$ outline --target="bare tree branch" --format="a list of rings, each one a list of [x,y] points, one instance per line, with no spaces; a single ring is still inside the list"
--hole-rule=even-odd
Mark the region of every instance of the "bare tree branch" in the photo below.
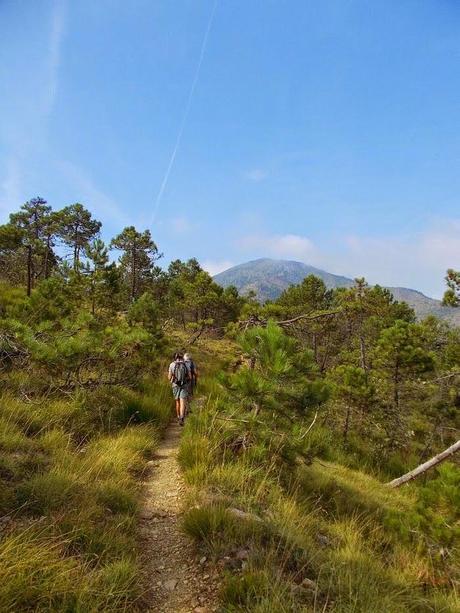
[[[458,441],[442,452],[404,475],[386,484],[390,487],[396,488],[409,481],[414,479],[428,470],[444,461],[456,452],[460,450],[460,438]]]

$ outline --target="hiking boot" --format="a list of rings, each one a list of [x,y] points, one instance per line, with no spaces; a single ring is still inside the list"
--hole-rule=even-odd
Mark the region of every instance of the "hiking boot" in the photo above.
[[[184,426],[184,418],[182,417],[180,418],[179,419],[179,424],[180,426]]]

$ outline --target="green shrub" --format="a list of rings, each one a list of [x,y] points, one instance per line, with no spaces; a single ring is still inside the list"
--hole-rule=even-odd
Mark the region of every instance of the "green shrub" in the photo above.
[[[199,465],[203,465],[207,467],[211,466],[211,443],[209,439],[203,436],[192,436],[184,437],[181,443],[178,454],[178,460],[182,468],[186,470],[197,467]]]
[[[231,517],[226,508],[219,506],[209,506],[200,508],[191,508],[185,515],[183,521],[183,528],[186,533],[197,541],[205,541],[210,542],[225,531],[233,530],[236,521]]]
[[[239,576],[228,576],[222,596],[228,612],[241,611],[264,613],[281,612],[279,613],[289,612],[296,613],[302,610],[300,603],[293,596],[293,585],[264,569],[262,570],[255,569],[246,571]]]
[[[113,513],[120,513],[135,514],[138,507],[138,503],[136,493],[133,492],[129,482],[115,482],[111,481],[98,484],[95,493],[97,500],[104,508],[108,509]]]
[[[99,594],[106,595],[104,607],[107,611],[116,611],[129,609],[139,596],[139,581],[138,576],[139,570],[134,561],[127,558],[123,558],[102,566],[95,581]]]
[[[58,470],[55,470],[41,475],[37,475],[33,477],[19,486],[17,495],[19,504],[25,505],[28,510],[36,514],[45,515],[61,509],[70,506],[80,491],[80,484],[74,475]]]

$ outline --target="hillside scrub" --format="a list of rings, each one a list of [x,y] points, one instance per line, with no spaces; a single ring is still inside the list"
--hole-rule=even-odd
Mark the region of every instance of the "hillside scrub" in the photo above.
[[[124,403],[120,403],[118,410],[125,410],[125,419],[116,418],[110,426],[101,419],[99,426],[91,419],[85,426],[81,416],[85,409],[69,401],[60,405],[59,418],[50,422],[47,413],[48,403],[20,405],[2,396],[0,415],[1,431],[0,446],[2,453],[0,475],[2,482],[0,501],[2,536],[0,544],[0,610],[5,611],[30,610],[115,610],[135,605],[141,595],[136,558],[136,526],[140,489],[136,478],[155,449],[160,431],[151,424],[129,426],[130,412]],[[169,416],[156,412],[157,423],[166,421]],[[138,402],[146,404],[146,398],[139,395]]]
[[[179,458],[193,492],[188,513],[184,520],[184,530],[228,572],[222,595],[225,611],[399,611],[457,611],[460,604],[455,586],[459,579],[457,467],[447,464],[439,467],[427,482],[394,491],[385,486],[379,475],[387,472],[384,464],[378,467],[374,458],[365,462],[365,447],[357,454],[353,444],[331,435],[331,428],[321,424],[329,403],[337,402],[332,383],[328,393],[318,382],[322,379],[311,354],[306,356],[302,347],[273,324],[264,329],[252,328],[239,338],[239,349],[246,358],[235,373],[220,375],[220,389],[214,387],[202,409],[191,417],[182,440]],[[315,410],[323,417],[309,430]],[[306,394],[304,376],[310,383]],[[206,353],[199,358],[208,361]]]
[[[54,211],[41,197],[25,203],[0,230],[0,610],[104,611],[145,609],[137,549],[140,476],[171,416],[171,395],[164,377],[168,354],[183,347],[197,354],[200,399],[183,432],[178,458],[191,491],[183,528],[227,573],[222,593],[224,611],[448,612],[459,610],[459,470],[456,457],[398,491],[384,485],[456,442],[459,430],[460,331],[432,316],[418,322],[408,304],[396,301],[390,291],[357,278],[353,286],[330,289],[312,274],[274,300],[260,305],[252,295],[240,296],[234,287],[221,288],[195,259],[172,261],[164,271],[157,265],[161,255],[150,231],[127,226],[107,245],[100,238],[101,225],[80,202]]]
[[[57,276],[41,281],[29,298],[22,292],[6,285],[1,287],[0,351],[0,610],[6,611],[89,611],[141,610],[144,585],[140,581],[137,525],[141,491],[139,478],[170,418],[168,386],[155,378],[163,341],[155,320],[144,308],[128,309],[126,316],[110,308],[92,314],[91,302],[78,299],[86,280],[73,272],[67,281]]]
[[[0,610],[89,611],[143,610],[143,590],[138,555],[138,516],[141,491],[139,484],[143,470],[171,416],[170,390],[163,377],[166,356],[176,339],[164,330],[180,326],[187,335],[234,321],[244,301],[232,289],[223,291],[194,259],[186,263],[174,261],[165,273],[155,264],[161,255],[149,232],[127,227],[107,245],[100,238],[101,223],[79,202],[55,211],[40,197],[25,203],[0,230]],[[109,250],[117,252],[118,262],[110,261]]]

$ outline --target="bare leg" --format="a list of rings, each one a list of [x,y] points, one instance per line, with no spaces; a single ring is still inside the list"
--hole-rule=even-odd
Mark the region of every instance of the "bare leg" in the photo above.
[[[185,416],[186,408],[186,404],[187,400],[184,398],[180,398],[179,416],[182,418],[186,417]]]
[[[179,418],[181,415],[180,407],[181,403],[181,400],[177,399],[176,398],[175,405],[177,418]]]

